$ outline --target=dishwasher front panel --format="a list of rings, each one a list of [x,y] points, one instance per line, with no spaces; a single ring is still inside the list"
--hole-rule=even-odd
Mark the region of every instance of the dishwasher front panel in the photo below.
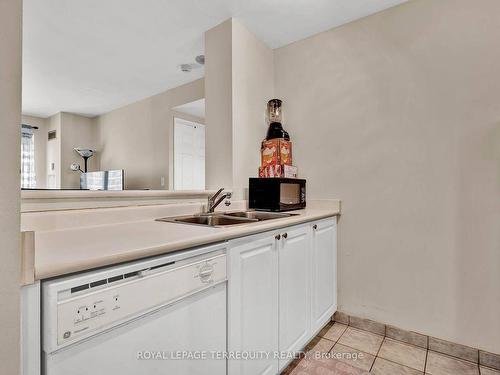
[[[185,298],[178,302],[141,316],[115,327],[52,353],[43,353],[44,375],[108,375],[112,374],[129,375],[221,375],[226,374],[226,361],[216,356],[226,351],[226,281]]]
[[[189,252],[181,256],[177,254],[161,256],[90,272],[42,282],[42,309],[43,313],[42,336],[42,349],[49,354],[75,343],[154,310],[173,303],[188,296],[226,280],[226,264],[225,245],[220,244],[199,249],[205,252],[192,256]]]
[[[226,255],[220,255],[175,267],[162,272],[143,270],[143,276],[122,284],[63,300],[57,304],[57,345],[61,346],[91,332],[110,326],[125,319],[142,313],[146,310],[174,301],[194,292],[202,290],[211,284],[226,280]]]

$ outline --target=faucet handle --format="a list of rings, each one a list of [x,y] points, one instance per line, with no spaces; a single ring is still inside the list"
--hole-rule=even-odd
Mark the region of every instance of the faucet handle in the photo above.
[[[214,201],[221,192],[224,191],[224,188],[220,188],[218,191],[211,196],[208,197],[209,201]]]

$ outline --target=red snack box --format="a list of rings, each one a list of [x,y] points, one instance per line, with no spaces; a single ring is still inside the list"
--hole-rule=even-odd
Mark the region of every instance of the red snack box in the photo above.
[[[272,165],[292,165],[292,143],[282,138],[276,138],[278,139],[265,140],[262,142],[261,153],[261,167],[266,167]]]

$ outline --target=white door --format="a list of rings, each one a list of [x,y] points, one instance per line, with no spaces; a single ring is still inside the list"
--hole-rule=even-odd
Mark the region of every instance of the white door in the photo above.
[[[277,241],[273,234],[268,234],[253,236],[230,242],[228,252],[229,261],[228,280],[228,347],[230,352],[242,353],[266,352],[271,354],[269,358],[228,361],[228,373],[232,375],[274,375],[278,373],[278,361],[272,354],[278,350],[278,263]]]
[[[174,118],[174,190],[205,190],[205,127],[204,125],[178,118]]]
[[[179,302],[138,318],[84,341],[79,342],[52,354],[46,354],[43,363],[45,375],[108,375],[112,374],[127,375],[165,375],[169,374],[182,375],[226,375],[226,360],[209,357],[200,359],[178,356],[177,352],[185,351],[193,354],[212,351],[222,353],[226,350],[226,283],[224,283],[184,299]]]
[[[333,218],[320,221],[312,225],[312,261],[311,266],[312,286],[312,318],[311,333],[314,334],[321,329],[324,324],[328,322],[331,317],[337,309],[337,259],[336,234],[337,230],[336,218]]]
[[[311,246],[311,227],[307,224],[289,230],[285,228],[280,240],[279,257],[279,351],[292,354],[301,350],[309,342],[310,328],[310,308],[311,304],[310,295],[310,272]],[[279,365],[280,371],[291,361],[287,359],[281,359]]]

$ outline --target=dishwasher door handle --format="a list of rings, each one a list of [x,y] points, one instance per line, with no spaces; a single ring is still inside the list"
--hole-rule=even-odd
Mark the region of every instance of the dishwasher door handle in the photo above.
[[[205,282],[209,282],[212,280],[212,276],[214,272],[214,270],[213,266],[207,264],[201,268],[199,272],[199,276],[202,282],[207,283]]]

